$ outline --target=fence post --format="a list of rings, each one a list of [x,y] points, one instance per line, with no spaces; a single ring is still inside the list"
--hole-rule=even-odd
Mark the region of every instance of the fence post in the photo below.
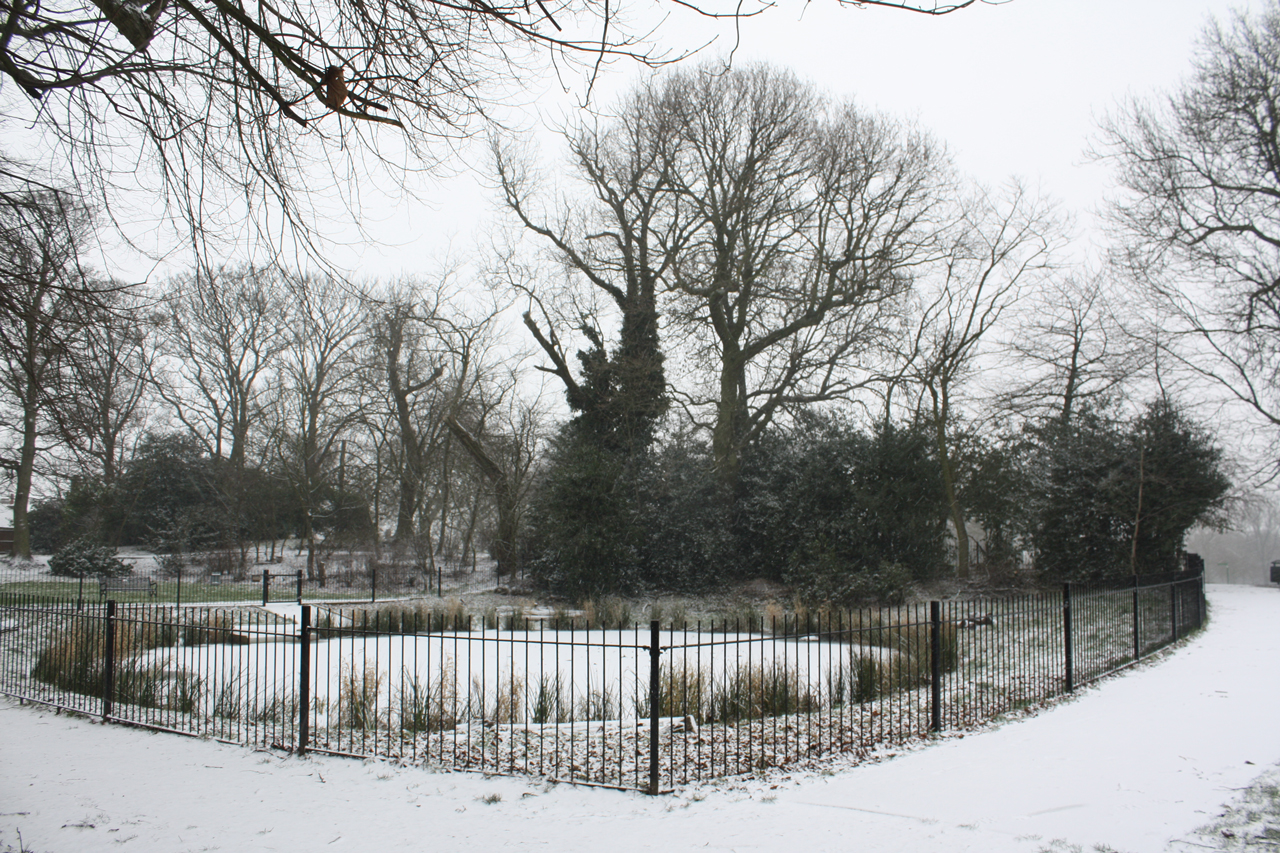
[[[1063,618],[1065,662],[1065,686],[1067,692],[1074,692],[1073,636],[1071,601],[1071,583],[1066,581],[1063,585]]]
[[[110,719],[113,708],[115,653],[115,620],[117,605],[116,600],[108,600],[107,604],[105,622],[105,639],[104,666],[102,686],[103,694],[103,718],[104,722]]]
[[[79,578],[78,597],[76,610],[79,611],[83,610],[83,587],[84,579],[83,575]]]
[[[1141,652],[1140,625],[1139,608],[1139,592],[1138,577],[1135,573],[1132,578],[1133,628],[1134,661],[1140,660]]]
[[[1204,595],[1204,574],[1201,570],[1201,575],[1197,581],[1196,586],[1196,628],[1204,628],[1204,617],[1208,608],[1208,600]]]
[[[648,794],[656,796],[659,792],[659,717],[661,706],[660,655],[660,622],[653,619],[650,623],[650,722],[649,745],[649,779]]]
[[[1175,642],[1178,638],[1178,586],[1176,581],[1170,584],[1170,594],[1171,642]]]
[[[270,575],[268,570],[264,568],[262,575],[262,604],[264,607],[268,604],[269,596],[269,591]]]
[[[310,674],[310,629],[311,607],[303,605],[301,613],[300,644],[299,705],[299,726],[296,753],[300,756],[305,754],[309,738]]]
[[[297,598],[297,602],[300,606],[302,603],[303,579],[303,569],[298,569],[296,573]]]
[[[1206,605],[1204,586],[1204,573],[1202,572],[1196,580],[1194,594],[1196,598],[1196,628],[1199,629],[1203,627],[1203,622],[1205,617]]]
[[[930,730],[936,732],[941,730],[941,676],[942,672],[941,651],[941,605],[940,601],[935,600],[930,602],[931,690],[931,717]]]
[[[177,573],[177,580],[175,610],[180,610],[181,604],[182,571],[181,562],[179,563],[176,571]]]

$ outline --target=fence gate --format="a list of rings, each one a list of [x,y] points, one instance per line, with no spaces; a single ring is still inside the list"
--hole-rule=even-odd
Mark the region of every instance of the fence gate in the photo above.
[[[262,605],[264,606],[273,601],[293,601],[298,604],[302,604],[303,571],[300,569],[293,573],[273,573],[264,569],[261,576],[262,590]]]

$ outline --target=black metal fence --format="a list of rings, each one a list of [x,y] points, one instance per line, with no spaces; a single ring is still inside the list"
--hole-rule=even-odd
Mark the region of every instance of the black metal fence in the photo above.
[[[940,731],[965,729],[1014,709],[1032,705],[1126,666],[1203,624],[1203,576],[1185,574],[1135,579],[1126,584],[1070,584],[1057,591],[987,600],[930,602],[883,608],[786,613],[701,624],[604,626],[565,616],[533,618],[516,611],[477,618],[413,603],[375,610],[298,606],[296,612],[43,599],[0,594],[0,693],[114,720],[241,743],[358,756],[377,756],[470,770],[529,775],[656,792],[689,782],[868,751]]]
[[[466,584],[482,577],[493,579],[492,572],[473,566],[436,561],[427,566],[411,561],[378,558],[370,552],[329,554],[309,571],[299,567],[297,555],[291,555],[291,563],[243,561],[234,553],[209,554],[202,565],[150,566],[149,559],[125,554],[123,561],[136,572],[123,579],[125,588],[116,588],[96,577],[79,578],[54,576],[40,563],[0,563],[0,596],[7,593],[101,602],[111,597],[123,603],[190,605],[219,605],[295,601],[360,601],[375,603],[392,598],[443,596],[442,585]]]

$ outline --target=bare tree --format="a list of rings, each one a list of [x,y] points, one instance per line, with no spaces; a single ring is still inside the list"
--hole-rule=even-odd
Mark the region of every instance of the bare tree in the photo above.
[[[15,199],[15,203],[0,206],[0,351],[0,381],[14,420],[7,424],[17,441],[16,452],[4,454],[3,465],[14,472],[14,555],[30,558],[30,537],[27,513],[41,436],[48,426],[57,373],[72,358],[83,312],[95,305],[108,288],[96,285],[80,263],[80,249],[92,226],[91,212],[78,201],[62,192],[48,192]]]
[[[520,564],[519,538],[523,517],[533,483],[534,465],[541,442],[543,417],[539,406],[519,399],[514,392],[514,384],[489,384],[489,392],[467,409],[447,418],[447,427],[491,485],[497,522],[490,548],[495,560],[495,573],[499,580],[505,575],[513,578]]]
[[[671,76],[665,101],[679,130],[674,153],[672,202],[692,211],[697,230],[673,269],[671,318],[697,342],[696,363],[715,365],[705,387],[680,393],[683,404],[711,434],[715,464],[725,482],[736,482],[739,453],[785,408],[847,397],[868,378],[860,373],[896,315],[900,298],[909,288],[913,269],[936,255],[933,218],[951,169],[942,151],[924,135],[846,104],[830,103],[792,75],[764,66],[741,67],[724,75],[706,66]]]
[[[104,298],[103,304],[83,307],[76,318],[77,329],[75,357],[66,361],[51,382],[51,412],[60,440],[76,460],[78,473],[92,477],[108,492],[122,470],[132,439],[138,437],[146,420],[150,365],[155,352],[146,339],[156,331],[150,303],[137,292],[120,289]]]
[[[915,266],[931,257],[932,214],[951,169],[940,149],[922,135],[846,104],[832,104],[791,75],[761,65],[730,69],[708,64],[643,85],[625,100],[613,122],[569,134],[574,166],[593,196],[587,209],[563,204],[555,217],[534,211],[528,174],[500,151],[497,164],[508,204],[526,228],[550,241],[563,264],[611,301],[620,316],[620,341],[610,353],[598,326],[581,326],[589,346],[580,354],[582,379],[575,377],[560,336],[525,315],[529,326],[578,411],[627,406],[633,422],[653,425],[662,408],[665,373],[657,334],[660,310],[680,333],[678,350],[696,384],[667,389],[712,436],[715,462],[726,482],[736,481],[739,452],[787,407],[846,397],[866,379],[855,368],[884,333]]]
[[[526,311],[523,321],[552,364],[539,368],[563,383],[571,409],[578,413],[586,432],[603,446],[628,452],[646,449],[667,402],[664,360],[659,339],[659,291],[685,241],[685,219],[670,201],[670,158],[672,129],[659,102],[662,93],[645,86],[625,100],[612,123],[583,126],[566,133],[575,176],[591,197],[580,207],[566,201],[551,215],[537,207],[528,161],[495,144],[494,159],[506,203],[525,229],[544,240],[571,277],[583,281],[617,312],[619,329],[611,353],[599,312],[579,310],[572,320],[589,345],[578,354],[580,369],[576,374],[563,341],[566,323],[546,307],[555,301],[546,288],[512,277],[542,310],[542,319]]]
[[[219,0],[207,5],[187,0],[72,0],[60,3],[15,0],[3,6],[4,39],[0,41],[0,72],[15,84],[0,92],[6,114],[31,122],[57,144],[56,161],[73,164],[78,180],[102,202],[112,199],[115,186],[132,186],[139,155],[160,175],[159,195],[200,241],[220,226],[238,234],[247,214],[258,226],[258,238],[271,239],[283,223],[306,241],[321,216],[312,208],[315,196],[349,181],[366,182],[371,167],[382,167],[393,180],[409,168],[432,168],[452,152],[435,144],[465,136],[526,74],[545,64],[582,73],[589,87],[602,65],[624,57],[653,66],[679,57],[653,46],[646,29],[632,29],[626,5],[602,0],[538,0],[534,3],[454,3],[447,0],[383,0],[375,4],[301,0],[271,3]],[[869,0],[864,4],[944,15],[977,1],[917,3]],[[725,2],[723,9],[681,4],[711,17],[738,18],[768,7]]]
[[[208,272],[198,271],[175,283],[166,306],[159,349],[162,356],[151,363],[151,376],[156,390],[175,416],[212,458],[228,460],[234,470],[244,468],[253,425],[261,419],[280,356],[289,341],[285,309],[285,274],[277,269],[246,266]]]
[[[16,211],[29,207],[40,194],[62,192],[61,188],[48,180],[28,163],[11,155],[9,151],[0,149],[0,206]]]
[[[282,223],[305,241],[316,227],[315,195],[352,180],[363,183],[376,170],[397,181],[406,168],[434,168],[449,149],[436,144],[464,137],[503,95],[506,84],[532,67],[543,50],[555,61],[591,72],[594,63],[625,55],[656,64],[665,58],[640,44],[607,1],[585,0],[490,5],[386,0],[374,5],[292,0],[279,5],[220,0],[210,7],[186,0],[159,0],[138,4],[114,0],[52,4],[20,0],[5,7],[6,37],[0,45],[0,70],[15,84],[3,94],[7,114],[35,122],[98,199],[113,200],[117,187],[132,187],[139,155],[159,175],[159,195],[199,240],[221,227],[240,233],[246,215],[259,226],[257,237],[270,240]]]
[[[455,283],[447,274],[431,285],[408,281],[398,283],[371,301],[369,309],[371,319],[368,342],[372,354],[370,376],[378,392],[378,402],[369,406],[369,413],[387,425],[397,438],[387,445],[397,487],[397,518],[395,539],[401,543],[431,527],[431,503],[443,513],[449,512],[451,467],[447,419],[476,396],[488,378],[495,357],[494,324],[496,310],[481,311],[471,316],[447,298]],[[442,471],[433,481],[434,470]],[[442,518],[441,537],[446,526]]]
[[[932,426],[944,491],[957,543],[957,576],[962,579],[969,577],[969,543],[966,514],[959,497],[952,430],[958,415],[957,399],[962,383],[978,369],[978,359],[1005,311],[1014,304],[1037,275],[1047,269],[1055,246],[1061,241],[1047,207],[1013,184],[1005,198],[999,199],[983,194],[967,205],[950,237],[952,242],[931,295],[926,295],[906,359],[906,375],[921,389],[923,409]]]
[[[1154,301],[1164,327],[1158,343],[1164,357],[1211,381],[1258,414],[1271,428],[1280,427],[1280,216],[1275,201],[1280,192],[1280,67],[1274,59],[1280,47],[1280,6],[1272,0],[1255,13],[1236,13],[1226,25],[1211,22],[1198,42],[1192,77],[1175,93],[1159,101],[1134,101],[1104,123],[1101,156],[1115,164],[1124,193],[1115,200],[1110,213],[1119,231],[1118,259]]]
[[[433,312],[420,310],[415,289],[404,286],[370,306],[371,322],[370,337],[374,353],[373,374],[385,388],[388,410],[383,420],[393,425],[398,438],[391,456],[396,460],[397,500],[398,507],[395,540],[402,541],[413,535],[433,432],[420,422],[420,401],[444,373],[444,365],[434,360],[423,344],[426,334],[424,327],[431,322]]]
[[[1011,344],[1017,367],[1008,372],[1016,378],[1001,394],[1001,406],[1022,416],[1037,415],[1066,424],[1083,404],[1096,403],[1104,405],[1141,374],[1151,350],[1130,329],[1110,295],[1118,289],[1104,273],[1083,273],[1045,281],[1025,304],[1024,319]]]
[[[286,279],[289,314],[286,328],[290,331],[281,354],[278,395],[273,399],[277,460],[292,486],[302,514],[301,538],[307,549],[307,577],[316,578],[317,530],[335,508],[328,499],[344,438],[361,417],[360,396],[358,392],[360,332],[366,321],[360,300],[348,284],[329,277],[292,275]]]

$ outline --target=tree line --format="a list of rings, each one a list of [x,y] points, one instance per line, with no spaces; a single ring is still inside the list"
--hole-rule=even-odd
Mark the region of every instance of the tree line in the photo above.
[[[22,500],[35,471],[59,488],[59,536],[74,528],[120,543],[148,541],[177,549],[298,536],[312,554],[343,541],[398,544],[430,559],[491,548],[502,572],[524,569],[556,592],[583,594],[641,588],[705,588],[730,578],[775,577],[820,600],[891,597],[912,580],[1023,572],[1078,579],[1172,568],[1190,527],[1224,519],[1228,463],[1209,431],[1191,417],[1170,374],[1188,370],[1217,381],[1266,416],[1274,400],[1269,221],[1261,201],[1274,177],[1243,151],[1266,144],[1244,113],[1279,91],[1262,47],[1279,42],[1274,10],[1206,34],[1188,90],[1162,109],[1138,101],[1106,126],[1108,150],[1135,202],[1116,206],[1117,264],[1092,272],[1062,260],[1068,234],[1049,203],[1015,182],[994,190],[959,176],[940,143],[914,126],[824,95],[786,71],[764,65],[679,67],[638,85],[606,118],[585,119],[564,134],[569,166],[550,187],[529,152],[504,140],[492,145],[498,188],[515,230],[482,282],[519,300],[537,371],[561,387],[570,415],[556,421],[528,402],[496,309],[469,313],[450,296],[481,281],[358,286],[332,276],[254,267],[203,270],[149,295],[93,280],[72,251],[40,261],[29,211],[57,211],[54,244],[73,247],[88,212],[60,191],[33,192],[6,210],[5,234],[22,246],[5,281],[46,281],[45,290],[6,285],[6,342],[16,452],[6,456]],[[178,468],[206,490],[189,505],[163,497],[130,520],[127,510]],[[1212,299],[1189,303],[1177,280],[1206,283]],[[1209,190],[1194,179],[1224,171]],[[1229,76],[1244,61],[1258,74]]]
[[[788,581],[815,598],[862,599],[949,574],[968,580],[975,557],[988,577],[1030,564],[1054,577],[1083,577],[1173,569],[1187,528],[1219,517],[1229,486],[1220,449],[1152,372],[1154,351],[1140,318],[1114,299],[1115,277],[1064,270],[1065,229],[1049,203],[1015,182],[996,190],[975,186],[957,173],[939,142],[912,126],[825,96],[787,71],[764,65],[701,65],[645,82],[620,103],[611,120],[585,122],[565,133],[572,185],[549,190],[540,181],[533,153],[498,144],[493,154],[504,200],[514,219],[567,281],[542,277],[518,245],[509,250],[501,273],[530,305],[523,321],[575,415],[558,430],[531,511],[530,565],[548,583],[584,594],[622,587],[711,585],[736,576]]]
[[[230,548],[244,561],[253,542],[299,538],[308,553],[308,575],[315,576],[317,554],[341,546],[376,544],[383,526],[400,550],[428,562],[438,554],[464,560],[493,545],[493,472],[501,473],[519,497],[535,445],[534,409],[515,396],[516,371],[497,359],[493,308],[465,310],[450,304],[452,283],[406,281],[361,289],[346,281],[275,269],[239,265],[167,281],[157,292],[103,285],[84,291],[33,288],[8,291],[19,309],[8,316],[6,383],[16,390],[32,375],[34,393],[13,410],[31,427],[16,458],[6,460],[25,485],[36,475],[55,490],[26,513],[21,492],[15,510],[17,548],[51,549],[83,535],[114,545],[143,545],[168,553]],[[69,318],[64,298],[92,302],[91,318]]]

